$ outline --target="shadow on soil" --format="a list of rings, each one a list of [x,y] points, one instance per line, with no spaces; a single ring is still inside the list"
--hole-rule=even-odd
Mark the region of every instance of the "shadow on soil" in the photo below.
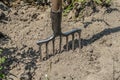
[[[86,46],[93,43],[103,37],[109,35],[113,33],[119,32],[120,30],[120,26],[119,26],[115,28],[111,28],[105,29],[99,33],[96,34],[91,37],[92,38],[86,39],[81,39],[81,47]],[[75,41],[75,49],[79,47],[77,38]],[[69,41],[69,50],[73,49],[72,48],[72,41]],[[66,49],[66,45],[64,45],[64,49]]]
[[[6,58],[6,59],[4,63],[0,65],[4,67],[4,69],[2,71],[3,74],[7,75],[7,80],[13,80],[18,79],[17,76],[12,73],[10,73],[10,69],[11,70],[15,68],[16,68],[20,69],[20,65],[22,64],[24,68],[21,68],[24,70],[22,70],[23,72],[20,77],[20,80],[32,80],[33,77],[35,73],[36,68],[37,70],[37,64],[36,66],[37,60],[38,58],[39,60],[39,56],[40,56],[38,52],[34,50],[32,49],[34,48],[30,48],[26,51],[22,51],[21,53],[17,53],[18,49],[19,48],[8,48],[10,49],[6,48],[1,48],[0,46],[0,49],[4,50],[3,51],[1,56],[7,57]]]
[[[10,37],[5,34],[4,34],[0,32],[0,45],[3,45],[7,43],[10,39]]]
[[[0,70],[0,74],[4,74],[7,75],[5,80],[15,80],[16,78],[18,79],[16,75],[13,74],[15,73],[10,73],[10,69],[11,70],[17,67],[19,69],[20,64],[23,64],[24,66],[23,65],[24,69],[23,68],[24,73],[22,74],[21,75],[20,80],[32,80],[33,77],[31,76],[34,76],[34,73],[37,68],[36,62],[38,61],[36,60],[40,58],[40,56],[39,52],[33,49],[34,48],[28,48],[25,52],[24,48],[28,47],[24,45],[23,46],[21,49],[16,48],[18,47],[6,48],[0,47],[1,51],[2,49],[2,54],[1,52],[0,57],[5,57],[5,61],[1,64],[0,63],[0,68],[1,66],[4,67]],[[9,36],[6,35],[0,32],[0,45],[3,45],[9,42],[10,40]],[[17,52],[20,51],[20,53]]]
[[[0,32],[0,48],[2,50],[2,54],[1,52],[0,57],[5,57],[5,62],[1,64],[0,65],[1,66],[3,67],[1,71],[0,69],[0,74],[4,74],[6,75],[6,79],[4,80],[14,80],[18,79],[16,75],[13,74],[15,73],[10,73],[10,69],[11,70],[15,68],[21,69],[20,68],[21,63],[23,66],[22,65],[23,69],[22,67],[23,74],[21,74],[20,79],[21,80],[32,80],[35,73],[36,68],[37,70],[37,66],[36,64],[38,59],[39,61],[40,57],[39,51],[37,51],[30,47],[28,47],[25,45],[23,45],[21,49],[18,49],[18,47],[13,47],[9,48],[3,47],[5,48],[1,47],[1,45],[7,44],[10,40],[10,37],[6,35],[5,34]],[[26,46],[27,48],[25,51]],[[19,50],[20,52],[20,53],[18,52]]]
[[[38,67],[38,65],[36,64],[40,58],[40,54],[39,51],[34,50],[33,48],[28,48],[27,50],[23,50],[28,46],[25,46],[24,44],[23,49],[20,50],[16,47],[14,48],[0,48],[1,49],[3,50],[3,55],[7,58],[5,62],[5,64],[2,64],[6,67],[5,68],[3,72],[7,75],[9,76],[11,75],[15,77],[17,76],[11,73],[10,74],[10,70],[15,69],[13,68],[17,67],[22,64],[24,65],[23,68],[24,66],[23,71],[24,71],[22,75],[21,73],[20,80],[32,80],[34,78],[35,72],[35,71]],[[93,43],[98,40],[104,36],[111,35],[109,34],[115,33],[120,31],[120,26],[119,26],[115,28],[111,28],[105,29],[99,33],[96,34],[91,37],[92,38],[86,39],[82,39],[81,46],[83,46],[81,47],[86,46]],[[77,38],[75,41],[75,49],[79,47]],[[73,49],[72,48],[72,41],[69,41],[69,50]],[[66,49],[66,45],[65,44],[63,48]],[[20,51],[20,53],[17,52]],[[11,78],[10,76],[9,79]]]

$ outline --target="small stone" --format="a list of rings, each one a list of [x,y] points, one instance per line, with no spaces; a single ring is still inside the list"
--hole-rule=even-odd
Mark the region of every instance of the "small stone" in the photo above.
[[[23,73],[20,78],[20,80],[32,80],[32,77],[30,73],[29,72],[27,73]]]
[[[3,33],[0,32],[0,38],[4,38],[5,36],[4,37]]]
[[[15,13],[14,11],[14,15],[18,15],[17,10]]]
[[[5,15],[1,9],[0,11],[0,20],[1,20],[5,18]]]
[[[59,62],[59,58],[58,58],[54,60],[54,64],[57,64]]]
[[[75,15],[75,14],[72,10],[68,15],[68,19],[72,19]]]
[[[38,16],[37,12],[36,14],[35,12],[32,16],[33,19],[36,19]]]
[[[4,11],[8,11],[9,9],[4,3],[0,2],[0,9]]]

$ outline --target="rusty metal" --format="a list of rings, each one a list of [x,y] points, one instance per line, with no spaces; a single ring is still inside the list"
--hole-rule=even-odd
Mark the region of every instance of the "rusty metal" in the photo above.
[[[80,37],[81,29],[74,29],[72,30],[64,33],[60,33],[62,34],[56,36],[54,35],[51,36],[46,39],[38,41],[37,44],[38,45],[40,45],[40,49],[39,50],[41,50],[41,45],[46,44],[46,58],[48,59],[49,58],[48,49],[48,44],[51,40],[52,41],[53,49],[53,55],[55,55],[55,45],[54,41],[55,43],[55,39],[56,37],[60,37],[59,51],[60,49],[59,53],[61,53],[61,47],[62,39],[61,41],[62,37],[66,37],[66,45],[67,43],[66,48],[67,52],[69,49],[68,44],[69,46],[68,41],[68,36],[72,35],[72,50],[76,49],[74,47],[75,42],[74,41],[74,34],[77,33],[78,33],[79,38],[78,41],[79,47],[78,45],[79,49],[80,52],[81,47],[81,41]],[[42,53],[40,53],[41,55],[42,56]],[[40,51],[40,52],[41,52],[42,51]],[[43,57],[41,57],[41,58],[42,58]]]
[[[48,46],[49,42],[51,42],[52,40],[53,54],[54,56],[56,54],[55,49],[56,51],[55,47],[55,43],[56,37],[59,37],[59,41],[60,39],[59,44],[59,53],[63,52],[62,51],[62,37],[65,37],[66,39],[66,49],[68,52],[69,48],[69,39],[68,38],[71,34],[72,38],[72,49],[74,52],[75,46],[75,33],[77,33],[79,37],[78,41],[79,47],[79,52],[81,48],[81,38],[80,40],[81,29],[72,29],[71,31],[65,32],[64,33],[61,31],[61,27],[62,13],[62,0],[52,0],[52,4],[51,15],[51,19],[52,25],[53,35],[52,35],[49,37],[43,40],[39,40],[37,43],[37,45],[41,46],[39,47],[40,49],[39,48],[40,51],[39,52],[43,52],[41,51],[41,47],[44,43],[46,46],[45,45],[46,49],[46,58],[47,60],[50,56],[49,57]],[[42,53],[40,53],[41,55],[40,59],[41,57],[42,59]]]

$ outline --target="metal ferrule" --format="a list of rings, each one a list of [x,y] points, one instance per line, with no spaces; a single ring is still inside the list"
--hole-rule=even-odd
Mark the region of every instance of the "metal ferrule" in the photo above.
[[[62,15],[62,11],[61,10],[59,11],[52,11],[51,9],[51,17],[52,27],[53,33],[56,37],[57,36],[61,34],[61,23]]]

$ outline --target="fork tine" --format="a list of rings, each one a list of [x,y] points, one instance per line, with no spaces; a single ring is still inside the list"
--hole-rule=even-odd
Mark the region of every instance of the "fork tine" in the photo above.
[[[51,40],[52,42],[53,46],[52,44],[53,50],[53,54],[54,56],[57,52],[58,51],[54,49],[56,49],[55,46],[55,39],[56,37],[60,37],[59,48],[59,52],[57,53],[61,53],[62,51],[62,37],[65,37],[66,39],[66,44],[65,48],[66,46],[66,51],[69,51],[69,36],[72,35],[72,49],[74,52],[75,48],[75,33],[77,33],[79,38],[78,40],[79,52],[81,51],[81,38],[80,40],[81,36],[81,29],[74,29],[72,30],[64,33],[56,34],[58,35],[53,35],[49,37],[48,38],[43,40],[40,40],[36,43],[39,45],[40,59],[42,59],[42,55],[43,56],[41,52],[41,48],[42,44],[45,44],[46,50],[46,55],[45,60],[49,58],[50,57],[48,51],[48,44]]]
[[[46,43],[46,59],[50,58],[49,57],[48,50],[48,43]]]
[[[52,42],[53,46],[53,55],[55,55],[55,40],[54,38]]]
[[[68,36],[66,36],[66,49],[68,52]]]
[[[74,34],[72,34],[72,49],[74,52]]]
[[[61,49],[62,41],[62,36],[60,34],[60,39],[59,50],[60,54],[61,53]]]
[[[40,61],[42,61],[42,55],[41,46],[43,45],[39,45],[39,51],[40,57]]]
[[[79,46],[79,53],[81,50],[81,41],[80,36],[80,32],[78,32],[79,38],[78,42]]]

